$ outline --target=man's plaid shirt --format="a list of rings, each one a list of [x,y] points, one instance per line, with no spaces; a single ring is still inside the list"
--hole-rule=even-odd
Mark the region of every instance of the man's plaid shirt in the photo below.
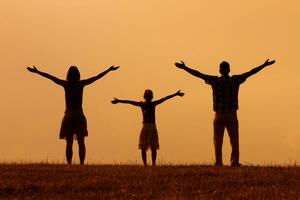
[[[239,87],[247,78],[247,76],[242,74],[243,75],[225,76],[217,77],[219,76],[211,76],[207,75],[205,79],[204,79],[207,84],[211,85],[213,92],[213,110],[216,112],[229,112],[236,111],[238,108],[238,97]]]

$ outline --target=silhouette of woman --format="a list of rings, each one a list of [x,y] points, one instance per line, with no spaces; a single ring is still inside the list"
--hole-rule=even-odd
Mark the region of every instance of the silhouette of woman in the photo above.
[[[156,106],[162,103],[167,100],[172,98],[176,96],[184,96],[184,94],[180,90],[175,93],[155,101],[152,101],[153,97],[153,93],[151,90],[147,89],[144,93],[144,101],[139,102],[128,100],[122,100],[115,98],[111,101],[113,105],[114,104],[120,103],[129,104],[130,104],[141,108],[143,116],[143,125],[142,129],[140,133],[139,142],[139,149],[141,150],[141,154],[143,162],[146,167],[147,163],[147,157],[146,153],[149,148],[151,149],[152,157],[152,165],[156,165],[157,150],[159,147],[158,133],[157,132],[155,118],[155,110]]]
[[[117,70],[119,67],[112,66],[105,71],[95,76],[85,80],[80,80],[80,72],[76,66],[71,66],[68,71],[67,75],[66,80],[62,80],[58,78],[44,72],[39,71],[35,66],[26,68],[31,72],[39,74],[40,75],[51,80],[55,83],[63,87],[65,91],[65,96],[66,108],[64,117],[62,121],[59,138],[62,139],[66,139],[66,153],[67,163],[70,164],[72,163],[72,157],[73,153],[72,148],[74,138],[77,139],[79,150],[80,164],[84,164],[85,156],[86,152],[84,140],[85,137],[88,136],[87,125],[86,119],[83,112],[82,107],[83,88],[101,78],[111,71]]]

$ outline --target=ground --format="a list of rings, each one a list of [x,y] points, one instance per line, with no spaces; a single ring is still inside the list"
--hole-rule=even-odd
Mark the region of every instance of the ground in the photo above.
[[[244,166],[239,168],[223,167],[217,168],[212,166],[198,165],[165,165],[153,167],[146,167],[138,165],[86,165],[82,166],[78,165],[50,164],[5,164],[0,164],[0,199],[264,199],[268,200],[277,199],[300,199],[300,167],[296,166]]]

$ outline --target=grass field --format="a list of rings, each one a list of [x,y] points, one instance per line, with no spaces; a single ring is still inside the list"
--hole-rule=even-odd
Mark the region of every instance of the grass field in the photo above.
[[[166,165],[154,167],[145,167],[137,165],[84,165],[86,166],[74,165],[70,166],[57,164],[0,164],[0,199],[263,199],[267,200],[276,199],[300,199],[300,167],[281,167],[272,166],[266,167],[246,166],[238,168],[233,168],[227,167],[217,168],[210,166],[196,165],[178,166]]]

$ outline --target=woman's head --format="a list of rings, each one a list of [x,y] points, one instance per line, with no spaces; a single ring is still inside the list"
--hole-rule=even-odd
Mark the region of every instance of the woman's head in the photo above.
[[[152,90],[148,89],[146,89],[144,93],[144,99],[147,101],[151,101],[153,98],[153,94]]]
[[[71,81],[71,82],[75,81],[79,81],[80,79],[80,73],[77,67],[75,66],[71,66],[68,71],[67,74],[67,78],[66,76],[67,81]]]

